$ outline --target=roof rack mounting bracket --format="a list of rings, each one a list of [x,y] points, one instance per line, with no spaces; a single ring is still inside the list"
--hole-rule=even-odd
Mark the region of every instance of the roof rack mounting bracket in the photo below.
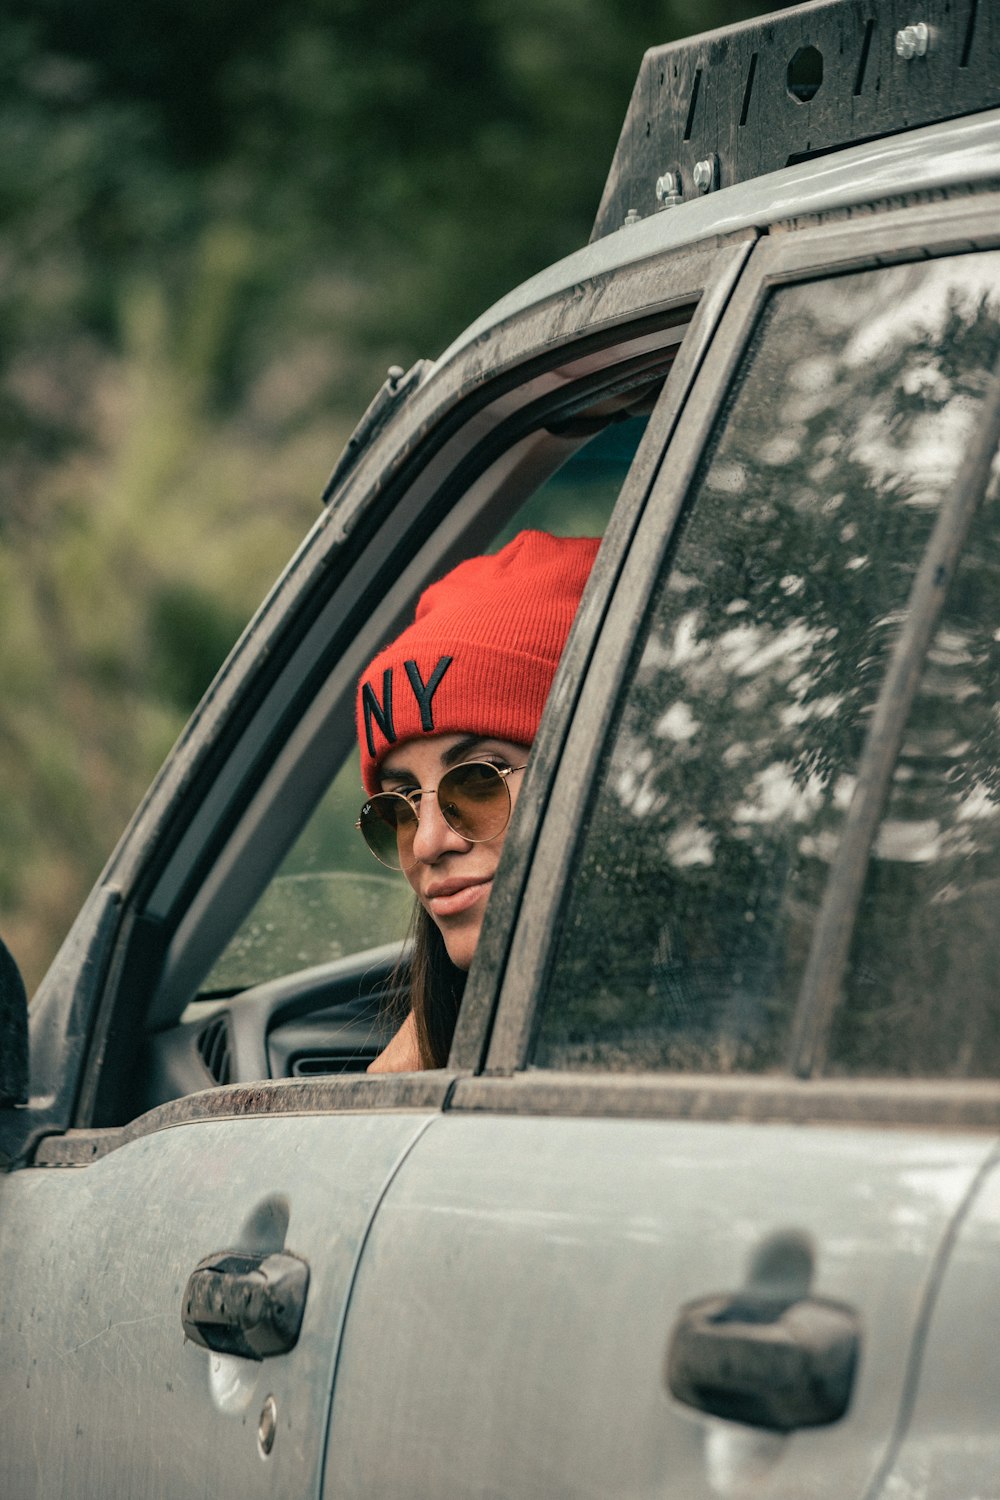
[[[899,30],[891,7],[874,0],[818,0],[806,5],[649,50],[643,59],[590,240],[594,241],[620,228],[629,211],[644,219],[664,206],[664,168],[695,197],[706,172],[695,168],[715,158],[718,165],[713,187],[725,188],[847,146],[1000,106],[1000,7],[971,0],[921,0],[909,25]]]

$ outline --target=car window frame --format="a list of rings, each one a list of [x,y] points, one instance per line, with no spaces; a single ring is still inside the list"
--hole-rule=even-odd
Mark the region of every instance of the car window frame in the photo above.
[[[473,431],[472,449],[442,471],[433,464],[421,469],[365,547],[345,561],[341,576],[328,585],[318,617],[296,651],[313,686],[298,693],[300,707],[288,720],[286,732],[273,736],[259,780],[249,784],[242,805],[208,860],[185,853],[181,861],[195,874],[178,878],[169,898],[178,912],[152,1012],[154,1024],[164,1024],[176,1011],[176,1001],[191,999],[200,976],[199,950],[225,920],[235,889],[250,888],[255,900],[274,873],[272,851],[292,824],[295,837],[355,743],[354,704],[357,679],[383,642],[402,629],[426,583],[490,542],[494,528],[488,517],[508,488],[526,498],[536,485],[518,476],[527,447],[542,437],[542,410],[561,409],[559,392],[538,399],[529,399],[485,433]],[[595,372],[568,387],[573,399],[591,385],[597,395],[629,371],[650,371],[672,360],[680,335],[668,309],[659,330],[631,337],[627,325],[614,342],[590,357],[603,361]],[[535,395],[532,381],[514,387],[510,397]],[[572,345],[569,358],[544,375],[556,375],[576,364]],[[155,888],[143,911],[160,918],[156,903],[160,887]],[[253,869],[267,865],[267,875],[251,886]],[[413,501],[413,488],[427,496],[424,504]],[[281,680],[277,692],[288,695],[288,685]],[[319,672],[313,663],[318,656],[326,663]]]
[[[339,588],[348,572],[364,568],[396,503],[416,510],[418,522],[428,502],[412,500],[412,475],[423,476],[455,435],[467,445],[478,437],[477,414],[492,400],[517,402],[528,381],[557,384],[564,363],[590,360],[595,369],[616,363],[614,350],[657,336],[657,330],[679,328],[678,381],[699,360],[757,231],[743,229],[702,245],[654,252],[630,263],[623,237],[621,264],[510,316],[427,378],[354,465],[237,645],[144,801],[106,870],[97,890],[113,893],[113,917],[102,930],[102,977],[76,975],[70,956],[90,943],[85,910],[40,994],[39,1023],[63,1039],[49,1054],[20,1127],[15,1156],[30,1142],[66,1129],[119,1138],[111,1079],[132,1064],[147,1022],[148,1007],[135,1001],[156,989],[168,921],[150,898],[167,871],[177,900],[184,880],[169,876],[170,866],[203,813],[223,761],[240,763],[255,732],[245,713],[269,653],[291,655],[283,638],[299,610],[306,621],[292,645],[299,653],[322,622],[304,606],[319,574],[336,575],[323,597],[323,609],[338,608]],[[447,545],[428,524],[429,545],[417,563],[400,564],[376,628],[385,635],[392,612],[405,611],[433,569],[449,564]],[[348,1109],[352,1098],[396,1107],[396,1081],[386,1076],[360,1092],[350,1085],[323,1094]],[[258,712],[271,725],[281,714],[266,694],[274,685],[287,706],[302,682],[282,683],[274,676],[264,682]],[[221,1112],[268,1112],[267,1102],[245,1089],[238,1104],[220,1102]],[[163,1125],[187,1116],[184,1099],[155,1111]],[[361,636],[352,631],[350,657],[361,651]],[[481,1016],[480,1054],[485,1051],[487,1016]],[[182,859],[190,871],[197,865],[197,852]],[[86,1140],[77,1147],[86,1160]]]
[[[810,1118],[893,1119],[934,1123],[1000,1124],[1000,1081],[974,1085],[935,1081],[797,1080],[789,1076],[727,1080],[715,1075],[566,1074],[530,1069],[531,1048],[568,891],[583,809],[603,751],[612,711],[605,684],[623,679],[663,562],[672,547],[685,499],[753,332],[772,292],[780,286],[890,264],[1000,247],[1000,194],[992,192],[935,204],[888,210],[876,220],[869,214],[775,228],[755,246],[719,326],[634,531],[583,682],[547,803],[540,809],[534,860],[523,888],[520,914],[511,935],[482,1079],[459,1085],[452,1107],[580,1112],[705,1113],[708,1118],[803,1118],[803,1099],[812,1100]]]

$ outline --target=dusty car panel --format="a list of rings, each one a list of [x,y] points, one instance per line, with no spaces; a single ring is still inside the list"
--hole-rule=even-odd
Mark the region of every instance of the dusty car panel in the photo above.
[[[910,1339],[924,1311],[929,1269],[992,1147],[985,1139],[869,1131],[675,1122],[669,1130],[651,1121],[476,1117],[447,1117],[421,1140],[388,1194],[371,1236],[348,1315],[333,1407],[326,1481],[330,1493],[370,1496],[508,1494],[528,1497],[678,1494],[688,1499],[743,1492],[814,1500],[864,1494],[885,1452],[906,1383]],[[860,1352],[848,1413],[838,1424],[780,1434],[706,1416],[672,1398],[664,1382],[668,1348],[683,1305],[713,1293],[734,1294],[751,1283],[763,1258],[774,1281],[803,1276],[812,1295],[844,1302],[858,1314]],[[395,1286],[405,1286],[385,1341],[368,1337],[373,1320]],[[445,1412],[451,1439],[434,1442]]]
[[[697,882],[714,865],[718,832],[669,823],[744,761],[757,688],[779,666],[778,732],[762,735],[753,796],[737,802],[738,840],[762,843],[809,779],[771,774],[772,745],[800,722],[802,705],[822,701],[783,661],[832,659],[841,621],[783,619],[772,639],[755,595],[807,599],[819,565],[812,519],[845,505],[836,457],[852,440],[833,425],[805,484],[788,455],[824,403],[794,329],[809,326],[810,306],[855,294],[860,314],[843,322],[865,370],[892,344],[893,297],[913,309],[907,350],[857,420],[884,459],[880,485],[851,493],[865,513],[829,533],[830,558],[868,526],[871,544],[844,558],[861,643],[818,720],[849,725],[854,753],[881,703],[901,621],[927,615],[927,641],[913,648],[913,674],[928,657],[935,703],[952,706],[882,755],[905,773],[872,796],[876,822],[929,766],[922,788],[979,766],[948,855],[979,859],[970,828],[993,826],[995,702],[988,441],[970,485],[986,531],[934,581],[962,608],[970,554],[976,620],[942,616],[950,637],[908,585],[919,564],[932,573],[928,519],[947,504],[961,449],[990,406],[1000,246],[997,17],[983,4],[926,6],[927,50],[895,42],[914,18],[824,2],[647,56],[594,241],[506,297],[433,362],[392,375],[335,470],[318,521],[252,622],[136,816],[31,1008],[31,1085],[27,1103],[0,1108],[3,1487],[10,1499],[234,1494],[677,1496],[954,1500],[991,1491],[999,1466],[994,1318],[1000,1082],[994,1076],[993,963],[984,961],[997,885],[990,870],[935,892],[934,935],[974,885],[973,918],[919,988],[920,1047],[903,978],[915,971],[903,924],[862,932],[864,950],[825,983],[836,1011],[845,974],[854,985],[853,1021],[877,1038],[867,1050],[829,1044],[829,1027],[793,1028],[819,989],[806,959],[836,832],[796,825],[763,876],[747,861],[722,891]],[[641,430],[621,456],[604,540],[527,770],[446,1070],[408,1077],[349,1076],[378,1048],[374,1014],[393,985],[398,942],[253,984],[245,993],[202,993],[204,977],[273,874],[347,754],[359,669],[410,608],[427,580],[496,537],[584,445],[564,427],[613,395],[643,397]],[[309,1269],[300,1336],[286,1352],[266,1359],[215,1354],[184,1340],[188,1278],[209,1256],[290,1253]],[[783,931],[773,912],[789,890],[793,961],[727,969],[714,948],[717,928]],[[746,405],[743,446],[724,447],[775,306],[792,306],[760,383],[781,406],[786,367],[803,360],[802,390],[783,409]],[[937,341],[918,322],[921,275],[971,292]],[[893,433],[941,421],[918,495]],[[722,523],[685,573],[687,541],[712,502]],[[698,748],[694,690],[721,709],[712,745]],[[824,77],[785,70],[838,38]],[[967,701],[986,708],[968,750],[957,743]],[[755,1051],[730,1017],[771,1026],[768,1046]],[[934,872],[935,837],[897,863]],[[689,756],[689,794],[656,777]],[[697,591],[714,569],[728,578],[709,608]],[[841,387],[827,408],[853,414],[858,390]],[[726,543],[757,514],[744,559]],[[248,1305],[258,1305],[254,1270],[238,1272]],[[319,1075],[309,1084],[292,1067],[300,1051]],[[698,596],[701,622],[669,610]],[[695,665],[680,693],[665,674]]]
[[[880,1471],[878,1493],[937,1500],[989,1491],[982,1478],[995,1470],[997,1451],[995,1409],[992,1397],[997,1388],[1000,1341],[990,1293],[996,1274],[997,1247],[1000,1242],[1000,1181],[995,1150],[985,1166],[979,1191],[953,1223],[945,1276],[929,1290],[919,1363],[919,1379],[914,1378],[900,1420],[899,1441]]]
[[[314,1493],[321,1473],[324,1431],[339,1336],[357,1260],[381,1192],[431,1117],[417,1113],[196,1121],[140,1137],[83,1169],[21,1171],[3,1182],[4,1223],[19,1226],[15,1243],[5,1237],[0,1333],[3,1348],[4,1492],[12,1500],[92,1496],[264,1495]],[[204,1257],[222,1252],[293,1253],[309,1265],[309,1284],[299,1339],[291,1351],[263,1361],[211,1353],[185,1338],[181,1322],[185,1283]],[[264,1461],[257,1438],[268,1398],[276,1404],[276,1431]]]

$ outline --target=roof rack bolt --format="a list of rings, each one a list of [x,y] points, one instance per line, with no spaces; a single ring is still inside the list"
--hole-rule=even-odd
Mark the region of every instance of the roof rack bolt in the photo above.
[[[928,51],[930,36],[930,31],[927,23],[919,22],[907,26],[896,33],[895,41],[895,51],[904,61],[909,61],[916,57],[924,57]]]
[[[655,189],[656,197],[662,208],[667,208],[679,205],[683,200],[683,189],[680,171],[669,171],[664,173],[657,179]]]
[[[632,206],[627,212],[621,227],[631,227],[641,222],[641,214]]]
[[[696,162],[692,174],[693,182],[699,193],[705,194],[718,187],[718,157],[714,153],[709,156]]]

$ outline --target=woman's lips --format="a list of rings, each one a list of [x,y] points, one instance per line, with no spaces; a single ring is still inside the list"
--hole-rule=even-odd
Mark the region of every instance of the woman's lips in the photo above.
[[[492,882],[492,876],[477,878],[460,878],[432,883],[424,893],[423,900],[426,908],[433,917],[446,917],[460,914],[475,905],[484,895],[488,895]]]

